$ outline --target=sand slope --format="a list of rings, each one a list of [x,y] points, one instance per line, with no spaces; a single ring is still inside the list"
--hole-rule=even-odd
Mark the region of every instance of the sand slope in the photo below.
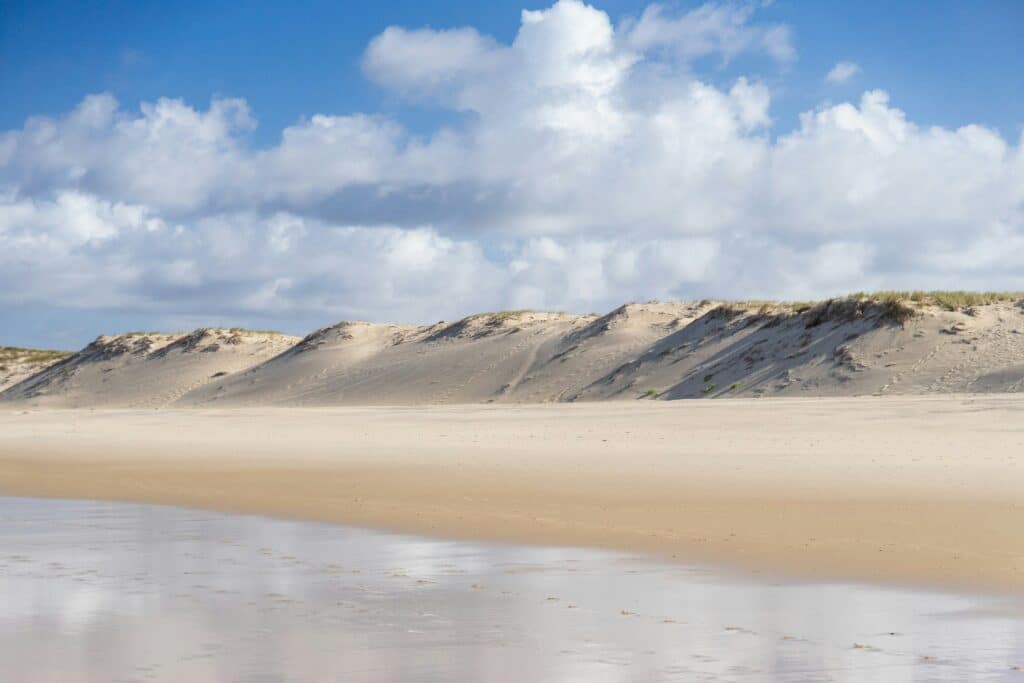
[[[853,297],[803,307],[710,302],[629,303],[602,317],[525,311],[478,314],[456,322],[424,326],[344,322],[316,331],[305,338],[205,329],[186,335],[146,335],[102,337],[79,353],[0,394],[4,400],[54,406],[156,406],[197,407],[459,404],[782,396],[843,396],[895,394],[1018,392],[1024,390],[1024,309],[1019,302],[1005,301],[953,310],[926,303],[910,305]]]
[[[246,372],[206,386],[183,397],[177,406],[393,404],[428,404],[496,402],[543,402],[573,399],[586,386],[643,351],[649,345],[711,306],[680,303],[654,303],[624,306],[603,317],[540,312],[513,312],[470,316],[455,323],[421,327],[346,322],[314,333],[288,352]]]
[[[163,407],[208,382],[259,363],[291,347],[298,339],[286,335],[230,329],[200,329],[187,334],[134,333],[99,337],[80,352],[69,356],[27,379],[7,389],[2,395],[5,400],[29,402],[34,405],[65,408],[114,406],[133,407]]]
[[[924,305],[907,314],[875,302],[852,303],[845,300],[795,313],[790,310],[710,302],[631,304],[600,317],[543,313],[485,314],[450,324],[422,328],[350,323],[319,331],[281,357],[183,396],[177,406],[435,404],[703,398],[786,395],[835,396],[898,394],[1016,392],[1024,388],[1024,308],[1011,303],[996,303],[957,312]]]
[[[659,340],[630,363],[593,383],[580,395],[580,399],[635,398],[649,392],[653,397],[666,399],[778,395],[843,396],[893,394],[1016,392],[1024,390],[1024,308],[1012,303],[996,303],[953,312],[929,305],[897,313],[881,303],[841,301],[799,313],[741,306],[718,307],[687,326]]]
[[[71,355],[69,352],[11,347],[0,347],[0,392],[44,370],[55,363]]]

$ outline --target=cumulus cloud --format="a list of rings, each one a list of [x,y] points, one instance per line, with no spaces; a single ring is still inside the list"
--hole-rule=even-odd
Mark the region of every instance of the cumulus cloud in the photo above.
[[[163,98],[154,103],[143,103],[137,116],[120,110],[115,99],[110,94],[88,95],[73,111],[59,118],[39,117],[29,119],[21,130],[5,133],[4,144],[8,149],[0,176],[27,194],[58,188],[84,189],[105,196],[130,199],[165,208],[184,209],[212,202],[225,177],[240,177],[246,174],[240,134],[255,125],[245,102],[239,99],[215,99],[206,111],[199,111],[178,100]]]
[[[256,118],[242,99],[215,98],[204,108],[167,98],[128,112],[111,95],[91,95],[63,116],[33,118],[0,136],[0,303],[58,302],[69,307],[168,311],[179,316],[272,314],[284,321],[352,317],[430,321],[482,309],[516,307],[600,310],[633,298],[718,296],[805,297],[876,287],[1024,287],[1018,264],[1024,253],[1024,146],[980,125],[951,128],[918,126],[881,91],[806,112],[795,129],[780,134],[771,115],[771,90],[753,74],[720,86],[695,74],[695,61],[711,56],[726,62],[745,52],[773,71],[796,58],[788,27],[762,22],[754,5],[710,4],[680,15],[655,5],[616,26],[604,12],[576,0],[562,0],[548,9],[523,12],[518,34],[507,44],[471,29],[387,28],[367,45],[362,64],[366,76],[395,96],[433,103],[467,115],[426,135],[413,135],[400,121],[369,112],[316,113],[287,127],[274,145],[258,148],[248,140]]]
[[[458,78],[464,78],[471,74],[485,73],[498,67],[505,51],[494,40],[480,34],[473,27],[439,31],[424,29],[409,30],[392,25],[371,41],[363,55],[363,68],[368,77],[382,85],[411,94],[435,89]]]
[[[113,203],[81,193],[62,193],[46,201],[0,197],[0,248],[4,267],[0,271],[0,300],[9,304],[52,303],[89,308],[144,307],[170,313],[193,313],[199,304],[218,314],[233,311],[242,316],[358,312],[367,317],[380,309],[419,319],[427,307],[448,315],[483,304],[499,293],[500,268],[486,259],[475,241],[450,239],[431,227],[403,229],[390,226],[331,225],[288,213],[261,215],[250,212],[219,213],[183,224],[160,220],[144,207]]]
[[[860,66],[854,62],[842,61],[836,64],[828,73],[825,79],[828,83],[835,84],[842,84],[847,82],[861,71]]]

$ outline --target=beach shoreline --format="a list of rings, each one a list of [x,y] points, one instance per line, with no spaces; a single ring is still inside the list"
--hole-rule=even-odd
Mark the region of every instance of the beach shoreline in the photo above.
[[[1024,481],[1024,396],[982,396],[747,400],[481,406],[194,410],[0,410],[0,495],[102,499],[169,504],[324,521],[449,537],[622,549],[808,578],[879,581],[1019,592],[1024,590],[1024,507],[1019,500]]]

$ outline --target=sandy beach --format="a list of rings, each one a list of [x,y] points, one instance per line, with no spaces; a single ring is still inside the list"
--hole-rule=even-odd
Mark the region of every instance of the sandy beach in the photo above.
[[[1024,397],[988,396],[744,400],[665,403],[637,402],[568,405],[198,410],[7,410],[0,412],[0,494],[154,502],[327,521],[444,536],[627,549],[813,578],[847,578],[1018,591],[1024,588],[1024,456]]]

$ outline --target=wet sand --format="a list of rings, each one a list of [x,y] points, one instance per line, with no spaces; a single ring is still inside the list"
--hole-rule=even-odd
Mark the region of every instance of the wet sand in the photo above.
[[[104,681],[309,681],[555,680],[564,681],[906,681],[1018,680],[1024,659],[1024,602],[999,597],[846,584],[781,582],[687,564],[658,562],[618,552],[441,540],[368,531],[341,526],[134,504],[0,498],[0,671],[4,680],[81,682]]]
[[[144,501],[267,514],[456,537],[627,549],[799,576],[860,579],[1018,591],[1024,587],[1024,398],[1017,396],[740,400],[500,407],[53,411],[0,411],[0,492],[16,495]]]

